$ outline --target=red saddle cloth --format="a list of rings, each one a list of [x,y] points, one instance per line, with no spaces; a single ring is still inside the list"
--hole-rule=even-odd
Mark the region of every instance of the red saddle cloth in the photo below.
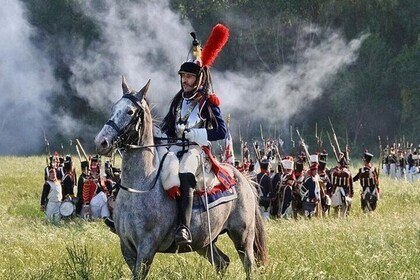
[[[214,157],[211,152],[210,148],[206,146],[201,147],[205,153],[212,164],[212,170],[220,182],[220,184],[216,186],[215,186],[210,190],[209,194],[212,194],[229,189],[237,184],[236,180],[224,169]],[[203,192],[198,192],[199,195],[205,193]]]

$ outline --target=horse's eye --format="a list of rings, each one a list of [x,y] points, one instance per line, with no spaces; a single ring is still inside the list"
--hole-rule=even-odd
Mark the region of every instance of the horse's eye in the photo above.
[[[127,111],[127,114],[131,116],[132,115],[134,114],[134,111],[131,109]]]

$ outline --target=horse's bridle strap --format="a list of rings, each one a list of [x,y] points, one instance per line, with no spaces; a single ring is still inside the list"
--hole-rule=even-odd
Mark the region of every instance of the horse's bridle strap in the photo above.
[[[138,98],[131,94],[124,94],[122,98],[126,98],[130,100],[136,107],[142,109],[142,112],[144,112],[144,106],[143,106]],[[116,130],[119,136],[123,134],[125,132],[121,129],[120,129],[114,121],[110,119],[106,123],[106,125],[112,126],[111,127]]]
[[[107,125],[111,126],[111,127],[117,131],[118,135],[120,135],[124,132],[116,125],[116,123],[112,120],[111,119],[107,121],[106,124]]]
[[[144,111],[144,106],[143,106],[138,98],[131,94],[124,94],[122,98],[126,98],[128,99],[139,108],[143,109]]]

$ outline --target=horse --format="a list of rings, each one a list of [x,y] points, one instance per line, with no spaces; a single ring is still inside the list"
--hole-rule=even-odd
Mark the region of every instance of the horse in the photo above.
[[[219,235],[226,233],[233,242],[244,268],[247,279],[251,278],[256,267],[268,264],[268,255],[264,224],[258,205],[258,198],[255,187],[250,179],[246,177],[230,165],[223,165],[236,180],[237,199],[221,204],[206,211],[193,211],[190,231],[193,237],[193,241],[189,248],[177,247],[174,241],[178,220],[178,210],[176,200],[170,199],[163,188],[162,183],[159,179],[161,162],[165,159],[159,157],[159,138],[162,134],[158,126],[154,122],[147,98],[150,80],[146,84],[141,90],[136,92],[128,86],[124,77],[122,77],[122,85],[123,95],[113,106],[110,118],[95,138],[95,144],[98,154],[109,155],[116,149],[122,150],[122,158],[120,190],[116,198],[113,215],[116,233],[119,237],[122,254],[132,273],[134,279],[145,279],[149,272],[156,253],[181,253],[194,251],[210,261],[218,273],[223,274],[226,270],[230,262],[229,257],[218,248],[216,242]],[[166,142],[168,147],[171,142]]]

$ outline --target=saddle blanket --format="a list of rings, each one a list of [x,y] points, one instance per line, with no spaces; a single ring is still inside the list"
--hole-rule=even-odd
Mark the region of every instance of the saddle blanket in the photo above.
[[[210,209],[219,205],[233,200],[237,198],[237,193],[236,188],[237,187],[233,186],[232,187],[226,190],[222,190],[218,192],[215,193],[207,194],[208,205],[208,209]],[[197,210],[206,211],[206,199],[205,194],[201,193],[198,195],[194,195],[193,208],[193,210]]]

